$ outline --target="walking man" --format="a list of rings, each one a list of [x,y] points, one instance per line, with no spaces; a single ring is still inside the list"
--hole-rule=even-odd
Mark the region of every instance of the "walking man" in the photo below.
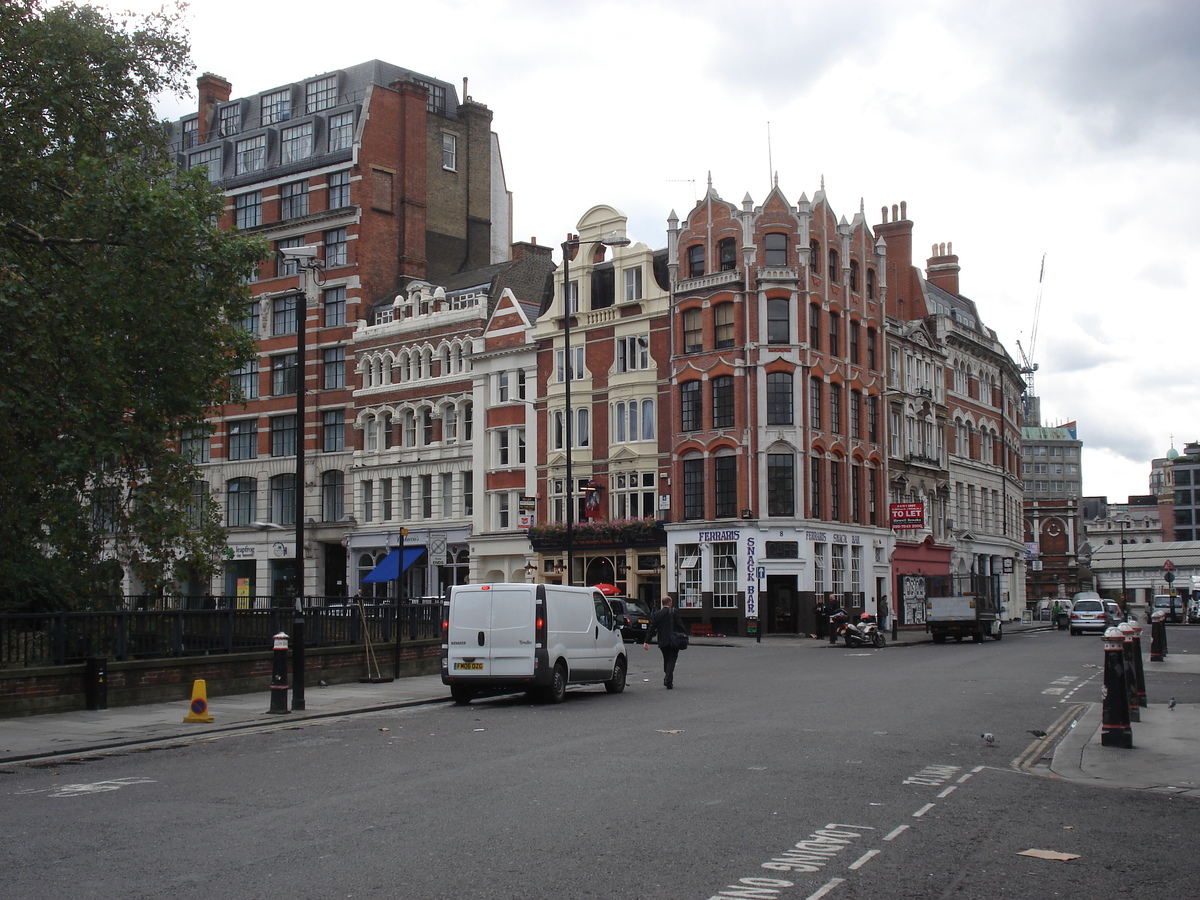
[[[663,657],[664,675],[664,686],[668,689],[673,689],[673,677],[681,642],[677,635],[683,631],[682,623],[674,606],[674,599],[668,596],[663,599],[661,608],[652,614],[642,648],[648,650],[651,641],[657,636],[658,645]]]

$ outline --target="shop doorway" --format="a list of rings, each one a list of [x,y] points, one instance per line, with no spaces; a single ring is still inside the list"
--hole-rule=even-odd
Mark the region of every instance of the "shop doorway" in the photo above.
[[[769,575],[766,580],[767,632],[773,634],[799,634],[800,622],[799,595],[797,588],[797,577],[793,575]]]

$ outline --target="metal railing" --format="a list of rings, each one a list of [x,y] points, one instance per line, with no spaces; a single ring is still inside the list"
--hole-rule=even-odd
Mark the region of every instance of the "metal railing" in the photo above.
[[[297,609],[291,605],[260,608],[125,610],[105,612],[63,612],[40,614],[0,614],[0,667],[32,667],[77,663],[95,656],[118,660],[165,658],[271,650],[274,634],[292,631]],[[387,644],[399,640],[437,639],[440,635],[440,603],[422,602],[401,604],[398,636],[395,604],[364,605],[361,614],[356,606],[314,606],[304,608],[306,648],[359,645],[367,632],[374,644]]]

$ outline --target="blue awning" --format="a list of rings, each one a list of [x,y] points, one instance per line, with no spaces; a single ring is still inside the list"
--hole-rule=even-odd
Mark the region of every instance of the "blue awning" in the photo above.
[[[362,583],[381,583],[395,580],[399,577],[400,571],[399,566],[400,550],[392,550],[371,572],[362,579]],[[403,570],[407,570],[413,563],[425,553],[425,547],[403,548]]]

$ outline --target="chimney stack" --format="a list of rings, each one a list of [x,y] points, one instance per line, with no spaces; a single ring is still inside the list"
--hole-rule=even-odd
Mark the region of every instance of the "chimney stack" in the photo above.
[[[930,257],[927,262],[926,274],[929,282],[953,295],[959,295],[959,258],[953,252],[952,243],[942,243],[933,245]]]
[[[204,143],[211,139],[216,122],[216,107],[221,103],[226,102],[230,99],[232,86],[230,82],[212,73],[205,73],[197,79],[199,102],[198,129],[198,142]]]

